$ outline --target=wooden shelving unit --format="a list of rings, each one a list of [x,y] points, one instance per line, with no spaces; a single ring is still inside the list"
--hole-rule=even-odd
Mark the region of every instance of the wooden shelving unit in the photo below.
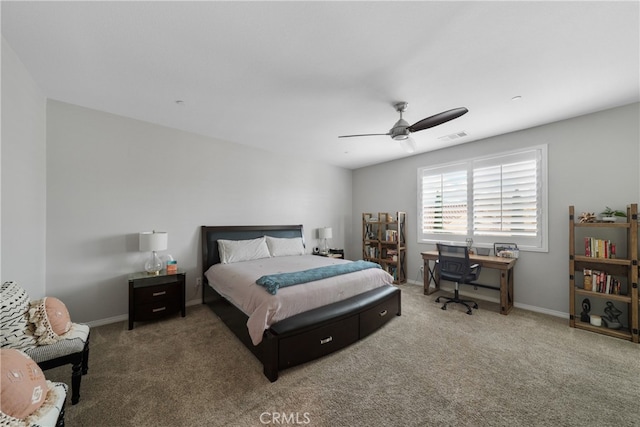
[[[406,283],[406,212],[396,212],[395,214],[387,213],[363,213],[362,220],[363,259],[377,263],[394,277],[394,284]]]
[[[639,306],[638,281],[639,268],[638,261],[638,209],[637,204],[632,204],[627,207],[627,221],[611,223],[597,222],[576,222],[574,206],[569,206],[569,247],[570,293],[570,326],[639,343]],[[605,326],[594,326],[587,322],[581,321],[581,314],[576,312],[577,297],[583,297],[592,300],[599,300],[610,301],[626,307],[628,314],[627,324],[621,329],[612,329]],[[586,229],[590,237],[606,239],[606,234],[614,230],[623,230],[626,242],[618,241],[616,245],[626,245],[626,256],[622,258],[599,258],[586,255],[584,240],[580,241],[580,253],[576,253],[576,229]],[[581,273],[585,269],[597,270],[605,272],[609,275],[625,279],[625,285],[621,294],[609,294],[585,289],[584,275],[580,274],[581,280],[575,272]]]

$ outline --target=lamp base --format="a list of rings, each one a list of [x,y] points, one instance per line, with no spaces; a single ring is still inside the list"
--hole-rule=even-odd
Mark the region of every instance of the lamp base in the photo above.
[[[149,260],[145,264],[145,271],[150,275],[159,275],[161,270],[162,270],[163,264],[159,257],[157,255],[156,251],[153,251],[151,256]]]

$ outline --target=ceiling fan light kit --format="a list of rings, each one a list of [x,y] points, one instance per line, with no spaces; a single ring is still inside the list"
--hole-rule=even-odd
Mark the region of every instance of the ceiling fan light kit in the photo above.
[[[398,140],[399,144],[403,150],[409,153],[414,153],[416,150],[416,144],[413,138],[408,137],[403,139]]]
[[[344,135],[338,137],[341,138],[367,136],[391,136],[392,139],[399,142],[401,147],[407,152],[412,153],[416,151],[416,143],[410,136],[411,133],[434,127],[459,117],[467,113],[468,109],[464,107],[456,108],[439,113],[421,120],[411,125],[401,116],[406,110],[408,102],[399,102],[394,104],[396,111],[400,114],[400,118],[386,134],[366,134]]]

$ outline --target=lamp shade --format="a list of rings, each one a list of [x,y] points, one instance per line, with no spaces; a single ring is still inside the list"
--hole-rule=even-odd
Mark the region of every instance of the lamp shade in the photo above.
[[[168,242],[168,232],[159,232],[153,231],[151,232],[139,232],[139,249],[141,252],[158,251],[166,250]]]
[[[320,228],[318,231],[318,235],[320,239],[327,239],[332,238],[332,228],[330,227],[326,227],[324,228]]]

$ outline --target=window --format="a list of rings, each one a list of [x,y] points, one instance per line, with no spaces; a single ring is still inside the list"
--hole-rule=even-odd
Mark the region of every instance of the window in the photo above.
[[[491,247],[495,241],[505,241],[517,243],[522,250],[547,251],[547,223],[546,168],[547,146],[543,145],[521,151],[508,153],[435,167],[418,168],[418,215],[419,219],[418,243],[433,243],[443,241],[464,243],[469,236],[476,246]]]

